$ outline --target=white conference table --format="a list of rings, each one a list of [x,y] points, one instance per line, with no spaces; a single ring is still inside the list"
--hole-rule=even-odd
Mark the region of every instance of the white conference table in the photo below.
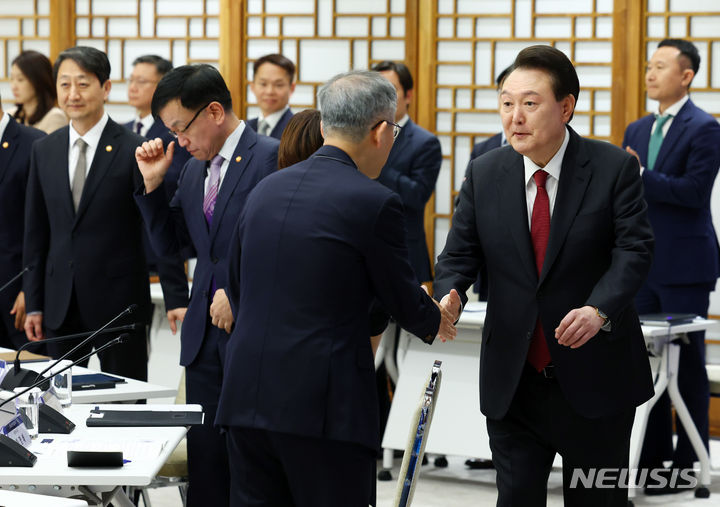
[[[454,341],[443,342],[437,341],[429,346],[402,330],[398,347],[398,365],[399,375],[382,444],[384,450],[405,449],[412,418],[425,387],[434,361],[442,360],[442,383],[425,449],[426,453],[491,459],[485,420],[479,405],[479,363],[482,328],[484,323],[486,303],[474,302],[467,304],[457,325],[458,333]],[[673,326],[669,337],[667,326],[642,326],[646,342],[656,357],[651,357],[656,391],[655,397],[637,408],[631,443],[631,470],[637,464],[650,408],[666,388],[676,406],[680,405],[676,374],[679,346],[669,344],[669,338],[676,338],[684,333],[705,330],[717,325],[715,321],[699,319],[692,323]],[[704,446],[700,445],[699,454],[701,465],[700,485],[710,484],[709,461]],[[388,469],[392,467],[392,452],[385,452],[383,466]],[[561,458],[557,455],[554,465],[561,466]]]
[[[125,377],[126,382],[117,384],[114,388],[104,389],[75,390],[72,395],[73,403],[101,403],[126,402],[156,398],[171,398],[177,394],[177,389],[149,383]],[[39,372],[47,367],[48,362],[23,362],[21,367]],[[97,372],[80,366],[75,366],[71,368],[74,375],[88,374]],[[0,353],[7,352],[12,352],[12,350],[0,347]]]
[[[187,431],[187,427],[87,427],[85,423],[90,411],[96,404],[73,404],[64,414],[76,424],[75,431],[69,435],[55,434],[41,434],[34,440],[29,449],[38,457],[34,467],[4,467],[0,469],[0,489],[36,493],[46,495],[65,497],[80,495],[104,506],[111,501],[117,507],[132,506],[120,486],[146,486],[150,483]],[[130,460],[121,467],[113,468],[86,468],[68,467],[66,450],[71,449],[85,450],[89,444],[98,450],[123,450],[123,459]],[[99,405],[99,407],[114,410],[202,410],[199,405],[113,405]]]
[[[19,492],[19,491],[0,490],[0,506],[5,507],[87,507],[88,503],[85,500],[73,498],[62,498],[43,495]]]

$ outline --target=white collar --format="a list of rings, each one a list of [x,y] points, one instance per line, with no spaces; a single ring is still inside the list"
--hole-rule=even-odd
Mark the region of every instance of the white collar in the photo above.
[[[2,117],[0,120],[0,138],[1,140],[4,135],[4,133],[9,122],[11,118],[9,114],[8,113],[4,113],[3,115],[2,113]]]
[[[670,106],[666,108],[662,115],[667,115],[669,114],[674,117],[678,114],[680,110],[685,104],[689,99],[689,94],[685,94],[681,99]],[[662,114],[659,111],[659,104],[655,111],[656,115],[659,116]]]
[[[268,133],[272,131],[285,113],[289,109],[289,105],[286,105],[283,109],[276,111],[272,113],[267,116],[263,116],[261,111],[258,117],[258,126],[263,120],[267,122],[270,127]]]
[[[237,145],[244,130],[245,126],[245,122],[241,120],[236,128],[227,138],[225,142],[220,150],[218,154],[222,156],[225,161],[229,161],[232,157],[235,151]]]
[[[89,130],[82,136],[74,129],[72,120],[69,125],[69,140],[70,148],[72,148],[78,138],[82,138],[85,141],[92,152],[96,149],[103,131],[109,119],[107,112],[104,112],[100,120]]]

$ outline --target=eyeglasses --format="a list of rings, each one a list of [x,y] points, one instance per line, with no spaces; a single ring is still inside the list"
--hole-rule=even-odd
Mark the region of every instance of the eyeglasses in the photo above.
[[[402,128],[399,124],[392,122],[388,120],[381,120],[373,126],[370,130],[374,130],[384,122],[388,123],[389,125],[393,126],[393,139],[396,139],[400,132]]]
[[[173,131],[174,130],[169,130],[170,134],[175,138],[177,138],[179,134],[184,133],[189,129],[192,124],[197,118],[201,112],[207,108],[212,102],[209,102],[198,110],[193,117],[187,124],[185,127],[177,132]]]
[[[157,84],[158,82],[159,81],[151,80],[147,80],[140,78],[136,78],[132,77],[128,79],[128,84],[132,86],[132,85],[136,85],[142,87],[153,84]]]

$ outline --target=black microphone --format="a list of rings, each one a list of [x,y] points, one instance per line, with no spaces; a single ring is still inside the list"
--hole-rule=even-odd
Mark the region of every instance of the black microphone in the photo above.
[[[59,374],[76,365],[96,354],[100,353],[108,348],[125,342],[130,336],[129,334],[125,333],[111,340],[97,349],[74,361],[68,365],[57,371],[52,374],[53,376]],[[43,377],[21,391],[15,394],[11,397],[0,402],[0,408],[17,398],[28,392],[32,389],[38,386],[49,379]],[[55,361],[51,367],[57,365],[60,360]],[[47,372],[51,368],[48,368],[41,373]]]
[[[34,345],[41,344],[59,342],[88,337],[94,333],[92,330],[88,332],[79,333],[36,341],[30,341],[22,345],[17,351],[13,367],[0,384],[0,388],[7,390],[12,390],[17,387],[25,387],[36,380],[37,371],[21,368],[20,356],[21,352]],[[131,324],[117,327],[107,328],[96,334],[107,334],[125,331],[134,331],[141,328],[142,324],[138,323]]]
[[[1,293],[18,279],[23,276],[26,272],[30,271],[34,268],[33,267],[32,265],[28,265],[23,269],[18,273],[18,274],[13,277],[6,283],[1,287],[0,288],[0,293]]]
[[[37,374],[36,379],[40,377],[62,360],[66,358],[86,344],[90,342],[93,338],[101,333],[114,322],[119,319],[134,312],[139,306],[135,304],[132,304],[113,318],[92,334],[69,351],[64,354],[59,358],[55,360],[55,364],[51,364],[44,370]],[[90,355],[86,356],[90,358]]]

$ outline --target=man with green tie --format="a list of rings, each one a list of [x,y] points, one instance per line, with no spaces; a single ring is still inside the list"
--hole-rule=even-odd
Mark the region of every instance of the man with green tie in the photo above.
[[[661,41],[648,64],[645,77],[648,97],[658,103],[656,114],[649,115],[630,124],[625,131],[623,147],[640,161],[645,198],[648,204],[648,213],[655,237],[655,255],[649,276],[636,297],[638,313],[685,312],[707,316],[710,292],[714,290],[720,271],[720,255],[710,209],[711,192],[720,164],[720,126],[716,119],[696,106],[689,97],[689,87],[699,69],[700,59],[697,48],[690,42],[677,39],[666,39]],[[678,442],[673,451],[670,402],[666,392],[651,411],[640,464],[642,468],[664,468],[664,461],[672,461],[670,474],[676,469],[692,468],[697,457],[679,420],[677,424]],[[689,343],[681,346],[678,381],[681,395],[707,447],[708,443],[708,421],[709,387],[705,364],[704,332],[689,333]],[[647,488],[645,494],[663,494],[683,491],[676,487]]]

